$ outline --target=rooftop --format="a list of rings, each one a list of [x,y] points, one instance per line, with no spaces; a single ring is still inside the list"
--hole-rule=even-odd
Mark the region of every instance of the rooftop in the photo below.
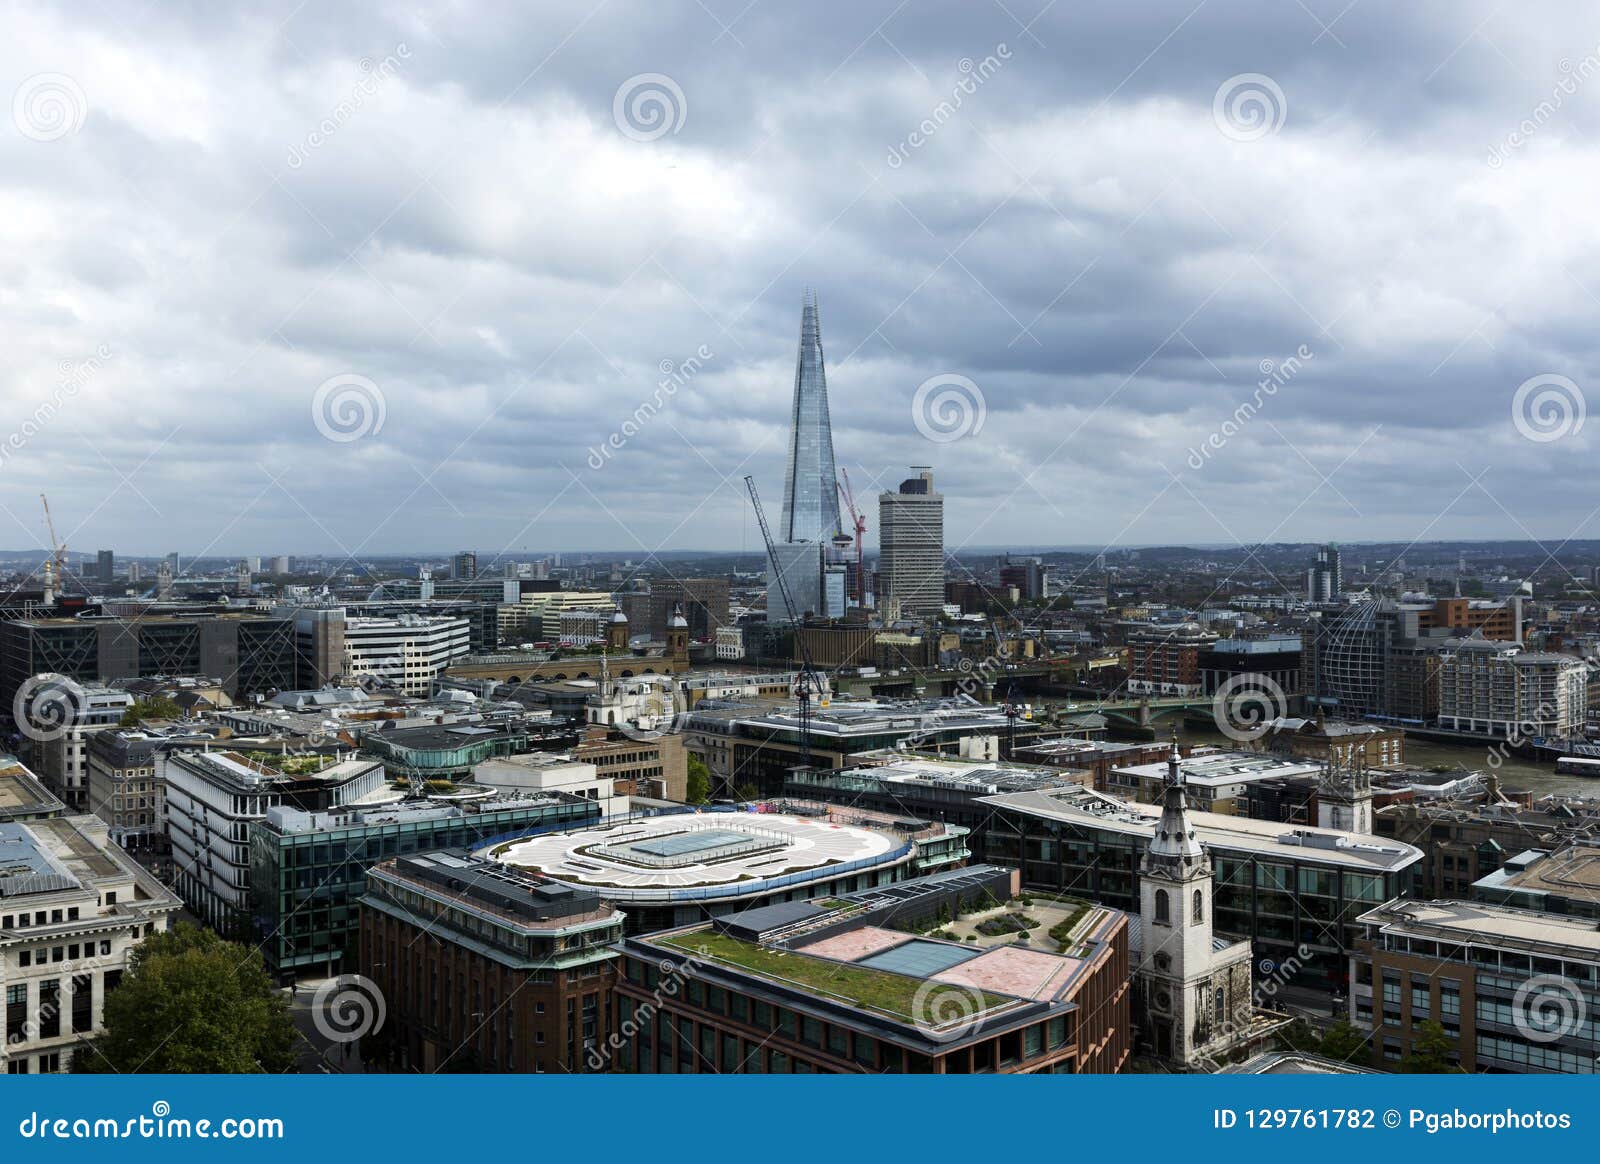
[[[1180,760],[1180,767],[1186,784],[1204,788],[1256,781],[1277,777],[1315,775],[1321,771],[1322,765],[1316,762],[1251,752],[1226,751],[1191,755]],[[1118,772],[1144,780],[1165,780],[1168,764],[1163,761],[1120,768]]]
[[[1547,951],[1569,951],[1588,960],[1600,959],[1600,930],[1592,919],[1569,918],[1540,912],[1451,900],[1424,902],[1397,900],[1362,915],[1360,922],[1379,926],[1385,934],[1434,937],[1483,946],[1507,946]]]
[[[705,929],[654,937],[652,942],[704,960],[722,963],[781,985],[791,985],[811,994],[884,1015],[906,1023],[929,1018],[926,983],[922,977],[757,944]],[[1018,1004],[1018,999],[982,990],[971,995],[963,992],[964,1008],[957,1025],[968,1025],[987,1013]]]
[[[1520,854],[1505,863],[1502,868],[1481,879],[1475,885],[1494,889],[1530,892],[1565,897],[1580,896],[1589,901],[1600,901],[1600,847],[1592,844],[1576,844],[1558,852],[1531,850]]]
[[[857,863],[891,863],[910,854],[912,842],[886,832],[836,823],[827,816],[815,819],[774,813],[693,813],[667,815],[535,836],[502,843],[483,855],[570,884],[603,888],[619,899],[668,900],[681,892],[693,897],[708,896],[708,890],[721,889],[733,894],[768,892],[771,880],[779,877],[824,878]]]
[[[1188,816],[1202,843],[1209,849],[1242,852],[1284,860],[1307,860],[1375,872],[1394,872],[1421,861],[1422,851],[1403,842],[1334,830],[1285,825],[1281,823],[1191,810]],[[1142,843],[1153,837],[1162,811],[1160,805],[1128,802],[1075,785],[1057,790],[1004,793],[982,798],[982,802],[1007,810],[1097,830],[1125,834]]]
[[[18,823],[0,823],[0,898],[10,899],[32,894],[79,888],[79,883],[63,865],[41,843],[32,830]]]
[[[601,913],[615,914],[599,895],[543,879],[499,863],[450,852],[401,857],[377,867],[375,873],[406,882],[436,900],[449,904],[468,903],[528,930],[550,929]]]
[[[32,771],[13,756],[0,754],[0,820],[52,815],[65,812],[65,805],[39,781]]]

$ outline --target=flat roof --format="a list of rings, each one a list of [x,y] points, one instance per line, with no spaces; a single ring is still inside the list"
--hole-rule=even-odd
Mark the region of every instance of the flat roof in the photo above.
[[[1205,787],[1257,781],[1277,777],[1300,776],[1321,773],[1323,766],[1320,762],[1248,752],[1229,751],[1196,755],[1180,759],[1180,768],[1186,783]],[[1167,763],[1162,761],[1118,768],[1117,772],[1146,780],[1165,779]]]
[[[892,863],[910,855],[911,842],[886,832],[833,822],[828,817],[812,818],[773,813],[689,813],[668,815],[531,836],[482,849],[478,854],[569,884],[607,889],[608,895],[625,900],[671,900],[677,894],[700,898],[709,889],[727,889],[734,895],[762,893],[774,877],[810,874],[819,880],[830,876],[853,862]]]
[[[1395,872],[1422,860],[1422,850],[1398,840],[1191,810],[1189,817],[1202,843],[1209,849],[1240,851],[1281,860],[1311,861],[1373,872]],[[1006,793],[981,798],[979,803],[1046,819],[1067,822],[1089,829],[1118,833],[1141,839],[1153,838],[1162,811],[1161,806],[1124,801],[1076,785],[1055,790]]]
[[[1600,959],[1600,931],[1592,918],[1581,918],[1454,900],[1422,902],[1396,900],[1360,916],[1360,922],[1379,925],[1384,932],[1417,936],[1446,936],[1450,939],[1494,946],[1507,945],[1548,949],[1569,949],[1588,959]]]
[[[32,830],[18,822],[0,823],[0,898],[14,898],[37,893],[46,893],[79,888],[79,882],[58,859],[45,848]]]
[[[36,815],[65,812],[64,803],[47,789],[29,769],[14,757],[0,754],[0,818],[16,815]]]
[[[1523,853],[1499,870],[1475,883],[1499,889],[1531,891],[1562,896],[1580,896],[1589,901],[1600,900],[1600,846],[1579,844],[1553,853]]]

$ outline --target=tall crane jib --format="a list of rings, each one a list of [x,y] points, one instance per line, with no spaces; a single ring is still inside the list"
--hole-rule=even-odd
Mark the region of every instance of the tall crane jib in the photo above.
[[[795,639],[801,654],[801,671],[795,686],[799,724],[802,767],[811,768],[811,698],[822,691],[820,676],[815,667],[803,629],[795,615],[796,607],[772,538],[753,476],[747,475],[744,479],[758,522],[771,570],[784,606],[795,626]],[[769,594],[768,617],[771,621],[771,599]]]

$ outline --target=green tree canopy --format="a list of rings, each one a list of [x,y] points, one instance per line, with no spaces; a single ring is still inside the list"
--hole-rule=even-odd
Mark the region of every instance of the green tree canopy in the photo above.
[[[294,1068],[296,1035],[284,998],[274,989],[257,951],[191,925],[179,924],[174,930],[149,937],[130,955],[129,968],[120,986],[106,996],[104,1032],[74,1054],[73,1069],[85,1073],[280,1073]]]
[[[1434,1074],[1453,1073],[1460,1070],[1450,1062],[1450,1056],[1456,1047],[1455,1041],[1446,1034],[1441,1024],[1435,1020],[1429,1020],[1422,1023],[1413,1041],[1411,1051],[1400,1060],[1399,1069],[1402,1074]]]
[[[1347,1018],[1333,1023],[1323,1035],[1319,1050],[1323,1056],[1340,1062],[1363,1063],[1371,1060],[1370,1039]]]
[[[138,700],[124,712],[120,720],[120,726],[135,726],[147,720],[162,720],[182,718],[183,712],[176,702],[166,696],[159,695],[146,699]]]
[[[688,802],[698,804],[707,802],[711,797],[712,783],[709,767],[701,757],[692,753],[687,756],[686,798]]]

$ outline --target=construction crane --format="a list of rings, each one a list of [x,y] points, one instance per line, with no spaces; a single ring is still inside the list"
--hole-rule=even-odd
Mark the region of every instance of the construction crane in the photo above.
[[[795,640],[800,650],[802,665],[795,687],[798,711],[802,767],[811,768],[811,699],[814,692],[820,696],[823,690],[822,681],[813,660],[796,605],[789,590],[782,563],[778,557],[753,476],[747,475],[744,479],[753,505],[774,577],[785,608],[795,627]],[[769,593],[768,618],[770,624],[772,614]]]
[[[53,575],[56,588],[64,593],[66,573],[66,554],[67,548],[64,542],[60,541],[56,533],[46,494],[41,492],[40,496],[43,507],[45,519],[50,538],[50,560],[53,564]]]
[[[847,471],[841,468],[842,481],[836,483],[840,494],[852,519],[856,557],[856,592],[855,596],[858,606],[865,607],[865,585],[863,555],[863,537],[866,527],[866,521],[859,511],[854,501]]]

